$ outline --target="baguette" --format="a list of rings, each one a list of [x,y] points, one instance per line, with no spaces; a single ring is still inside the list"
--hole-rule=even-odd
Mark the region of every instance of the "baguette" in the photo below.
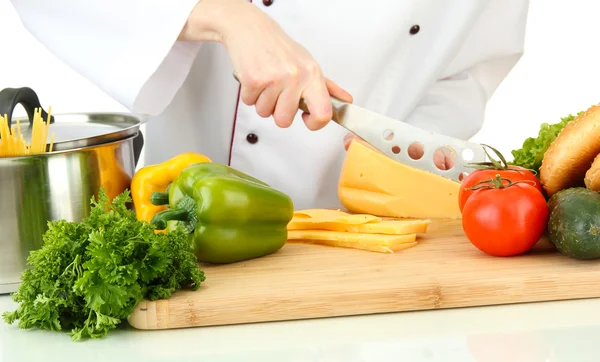
[[[600,105],[594,105],[568,123],[545,152],[540,169],[540,180],[543,187],[549,197],[561,190],[572,187],[585,185],[586,171],[591,176],[597,172],[590,172],[593,160],[600,154]],[[597,166],[600,168],[600,160]]]
[[[586,173],[584,181],[587,188],[591,190],[599,192],[600,190],[600,154],[594,160],[590,168]]]

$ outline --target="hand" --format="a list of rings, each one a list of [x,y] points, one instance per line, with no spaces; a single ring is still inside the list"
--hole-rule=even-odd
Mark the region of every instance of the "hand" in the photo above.
[[[434,152],[433,162],[439,169],[443,170],[447,170],[453,167],[455,163],[456,156],[449,152],[447,152],[443,149],[439,149]],[[408,147],[408,151],[409,157],[414,159],[418,159],[422,157],[424,152],[423,148],[420,144],[414,144]],[[352,133],[350,133],[345,136],[344,141],[344,146],[347,152],[350,145],[353,140],[357,139],[361,140],[361,138]]]
[[[304,98],[310,112],[301,114],[308,129],[315,130],[322,128],[332,119],[332,109],[329,96],[331,95],[347,102],[352,102],[352,96],[330,80],[325,78],[320,67],[307,50],[288,36],[274,20],[246,0],[201,0],[192,13],[180,37],[184,40],[210,40],[222,42],[227,48],[235,73],[241,84],[241,100],[248,105],[254,105],[258,114],[264,118],[272,116],[279,127],[290,127],[297,112],[300,99]]]

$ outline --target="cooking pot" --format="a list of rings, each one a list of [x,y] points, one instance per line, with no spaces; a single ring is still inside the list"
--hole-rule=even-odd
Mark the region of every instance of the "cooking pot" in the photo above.
[[[41,247],[48,222],[61,219],[69,221],[80,221],[89,215],[91,198],[98,195],[99,188],[103,187],[109,197],[113,198],[129,188],[144,142],[139,128],[142,123],[140,118],[130,114],[118,113],[82,113],[78,114],[59,114],[51,116],[49,134],[55,133],[52,151],[40,154],[12,157],[0,157],[0,294],[10,293],[18,289],[21,274],[27,266],[27,258],[30,252]],[[0,115],[8,115],[9,125],[16,123],[11,114],[19,103],[25,108],[28,117],[19,120],[26,140],[31,133],[35,108],[42,109],[41,115],[45,121],[49,115],[43,109],[35,92],[30,87],[18,88],[6,88],[0,92]]]

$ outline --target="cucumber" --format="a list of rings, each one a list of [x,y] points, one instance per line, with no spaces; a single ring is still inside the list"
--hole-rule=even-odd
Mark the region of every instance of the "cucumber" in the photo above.
[[[572,258],[586,260],[600,258],[600,193],[581,187],[575,187],[560,191],[552,196],[548,201],[549,217],[547,228],[549,239],[556,247],[559,252]]]

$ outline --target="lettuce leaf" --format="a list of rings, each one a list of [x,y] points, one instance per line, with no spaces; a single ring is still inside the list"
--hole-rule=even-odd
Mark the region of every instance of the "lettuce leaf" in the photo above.
[[[541,166],[544,155],[546,151],[562,130],[568,123],[574,120],[576,116],[570,114],[566,117],[562,117],[560,122],[552,124],[548,123],[543,123],[540,128],[537,138],[530,137],[525,140],[521,148],[516,150],[511,151],[514,158],[511,164],[529,169],[539,174],[539,170]],[[580,114],[584,112],[578,112],[577,117]]]

